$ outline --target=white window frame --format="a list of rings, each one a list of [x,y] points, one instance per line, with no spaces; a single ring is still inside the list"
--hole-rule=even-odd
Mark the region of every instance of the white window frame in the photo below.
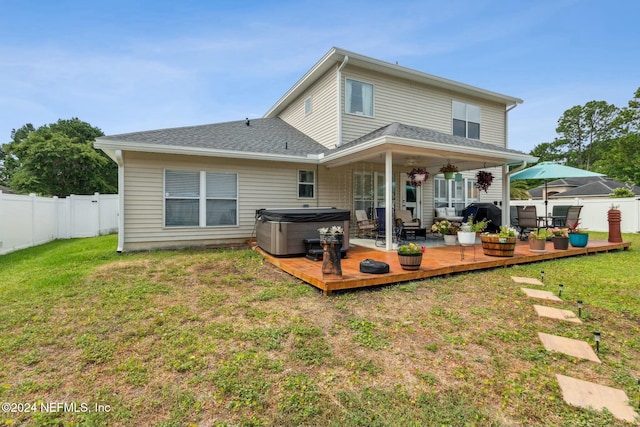
[[[316,174],[314,170],[298,169],[297,174],[297,198],[299,199],[312,200],[316,198]],[[311,186],[313,195],[310,197],[301,196],[300,190],[302,185],[307,186]],[[301,181],[301,172],[311,173],[313,177],[313,181],[311,182]]]
[[[233,172],[223,172],[201,171],[170,169],[165,169],[163,175],[163,220],[164,228],[170,229],[181,228],[194,228],[192,227],[207,228],[236,227],[239,225],[238,206],[238,174]],[[197,225],[167,225],[168,218],[167,211],[167,200],[197,200],[199,213]],[[167,172],[176,173],[183,173],[198,174],[198,195],[180,196],[170,196],[167,190]],[[231,200],[235,202],[235,206],[233,214],[236,220],[231,224],[207,225],[207,201],[213,200]],[[235,195],[228,195],[223,198],[208,195],[207,190],[207,175],[232,175],[235,179]]]
[[[481,108],[477,105],[467,103],[453,100],[452,103],[452,135],[455,135],[455,122],[456,120],[464,122],[464,135],[456,135],[471,139],[480,140],[481,134]],[[478,128],[477,134],[478,132],[477,138],[469,136],[470,135],[469,126],[470,123],[476,124]]]
[[[375,86],[371,83],[349,78],[346,78],[345,87],[345,113],[362,117],[374,117],[375,93]],[[370,104],[369,112],[365,106],[365,100],[363,99],[362,107],[363,111],[352,111],[352,82],[371,87]]]

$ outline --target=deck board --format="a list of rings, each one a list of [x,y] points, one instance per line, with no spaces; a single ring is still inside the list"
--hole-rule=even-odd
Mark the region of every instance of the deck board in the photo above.
[[[547,253],[530,253],[528,242],[517,242],[514,257],[496,257],[484,255],[481,244],[475,244],[475,257],[473,247],[466,247],[463,254],[460,246],[446,246],[426,248],[420,269],[415,271],[407,271],[400,268],[396,251],[387,252],[356,245],[348,251],[348,257],[341,260],[343,279],[323,280],[321,268],[323,262],[310,260],[304,257],[276,257],[258,248],[257,249],[267,261],[290,274],[314,286],[329,296],[333,291],[383,285],[465,272],[519,264],[613,251],[626,250],[630,247],[631,242],[611,243],[604,241],[590,241],[586,248],[575,248],[571,247],[567,250],[554,250],[552,242],[547,242]],[[368,274],[359,272],[359,263],[367,258],[388,263],[391,271],[385,274]]]

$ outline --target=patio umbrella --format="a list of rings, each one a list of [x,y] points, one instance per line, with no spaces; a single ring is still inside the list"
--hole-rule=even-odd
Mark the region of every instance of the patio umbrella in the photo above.
[[[545,218],[548,214],[547,181],[554,179],[605,176],[602,174],[576,168],[553,162],[540,162],[534,166],[512,174],[510,177],[511,180],[534,179],[544,179],[544,183],[545,187],[544,191],[545,199]]]

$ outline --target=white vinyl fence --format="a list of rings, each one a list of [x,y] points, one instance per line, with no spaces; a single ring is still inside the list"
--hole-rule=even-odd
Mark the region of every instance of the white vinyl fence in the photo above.
[[[105,234],[116,233],[118,229],[118,195],[103,195],[97,193],[93,195],[72,195],[66,198],[52,198],[38,197],[34,195],[23,195],[5,194],[0,191],[0,255],[57,239],[63,239],[83,237],[92,237]]]
[[[626,233],[640,232],[640,199],[636,198],[583,199],[576,199],[566,200],[549,200],[548,207],[548,213],[551,214],[554,205],[582,205],[580,217],[580,227],[593,231],[599,231],[608,232],[607,212],[612,205],[616,205],[621,212],[621,232]],[[540,200],[511,200],[511,206],[536,206],[536,211],[539,216],[545,215],[545,210],[544,201]]]

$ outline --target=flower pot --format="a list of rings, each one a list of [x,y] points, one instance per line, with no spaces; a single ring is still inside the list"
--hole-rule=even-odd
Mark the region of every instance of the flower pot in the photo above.
[[[569,243],[574,247],[586,247],[588,242],[588,233],[570,233],[569,236]]]
[[[457,236],[455,235],[443,235],[444,239],[445,245],[450,246],[455,246],[457,243]]]
[[[531,239],[529,240],[530,250],[532,252],[540,253],[542,252],[546,252],[546,239]]]
[[[566,250],[568,249],[569,241],[569,237],[555,236],[552,239],[554,245],[554,249],[561,250]]]
[[[621,229],[620,230],[621,218],[621,211],[616,209],[610,209],[608,212],[608,221],[609,225],[608,242],[617,243],[622,242]]]
[[[422,259],[422,253],[418,254],[406,255],[398,254],[398,259],[401,266],[404,270],[419,270]]]
[[[515,247],[516,243],[516,238],[514,237],[501,238],[496,236],[481,236],[482,245],[483,249],[485,255],[491,256],[504,257],[510,257],[514,256]],[[503,242],[499,241],[502,239],[506,240]]]
[[[457,235],[460,245],[466,246],[470,246],[475,244],[476,238],[476,233],[474,232],[458,231]]]
[[[454,177],[455,172],[443,172],[444,176],[445,179],[448,180],[455,178]]]

